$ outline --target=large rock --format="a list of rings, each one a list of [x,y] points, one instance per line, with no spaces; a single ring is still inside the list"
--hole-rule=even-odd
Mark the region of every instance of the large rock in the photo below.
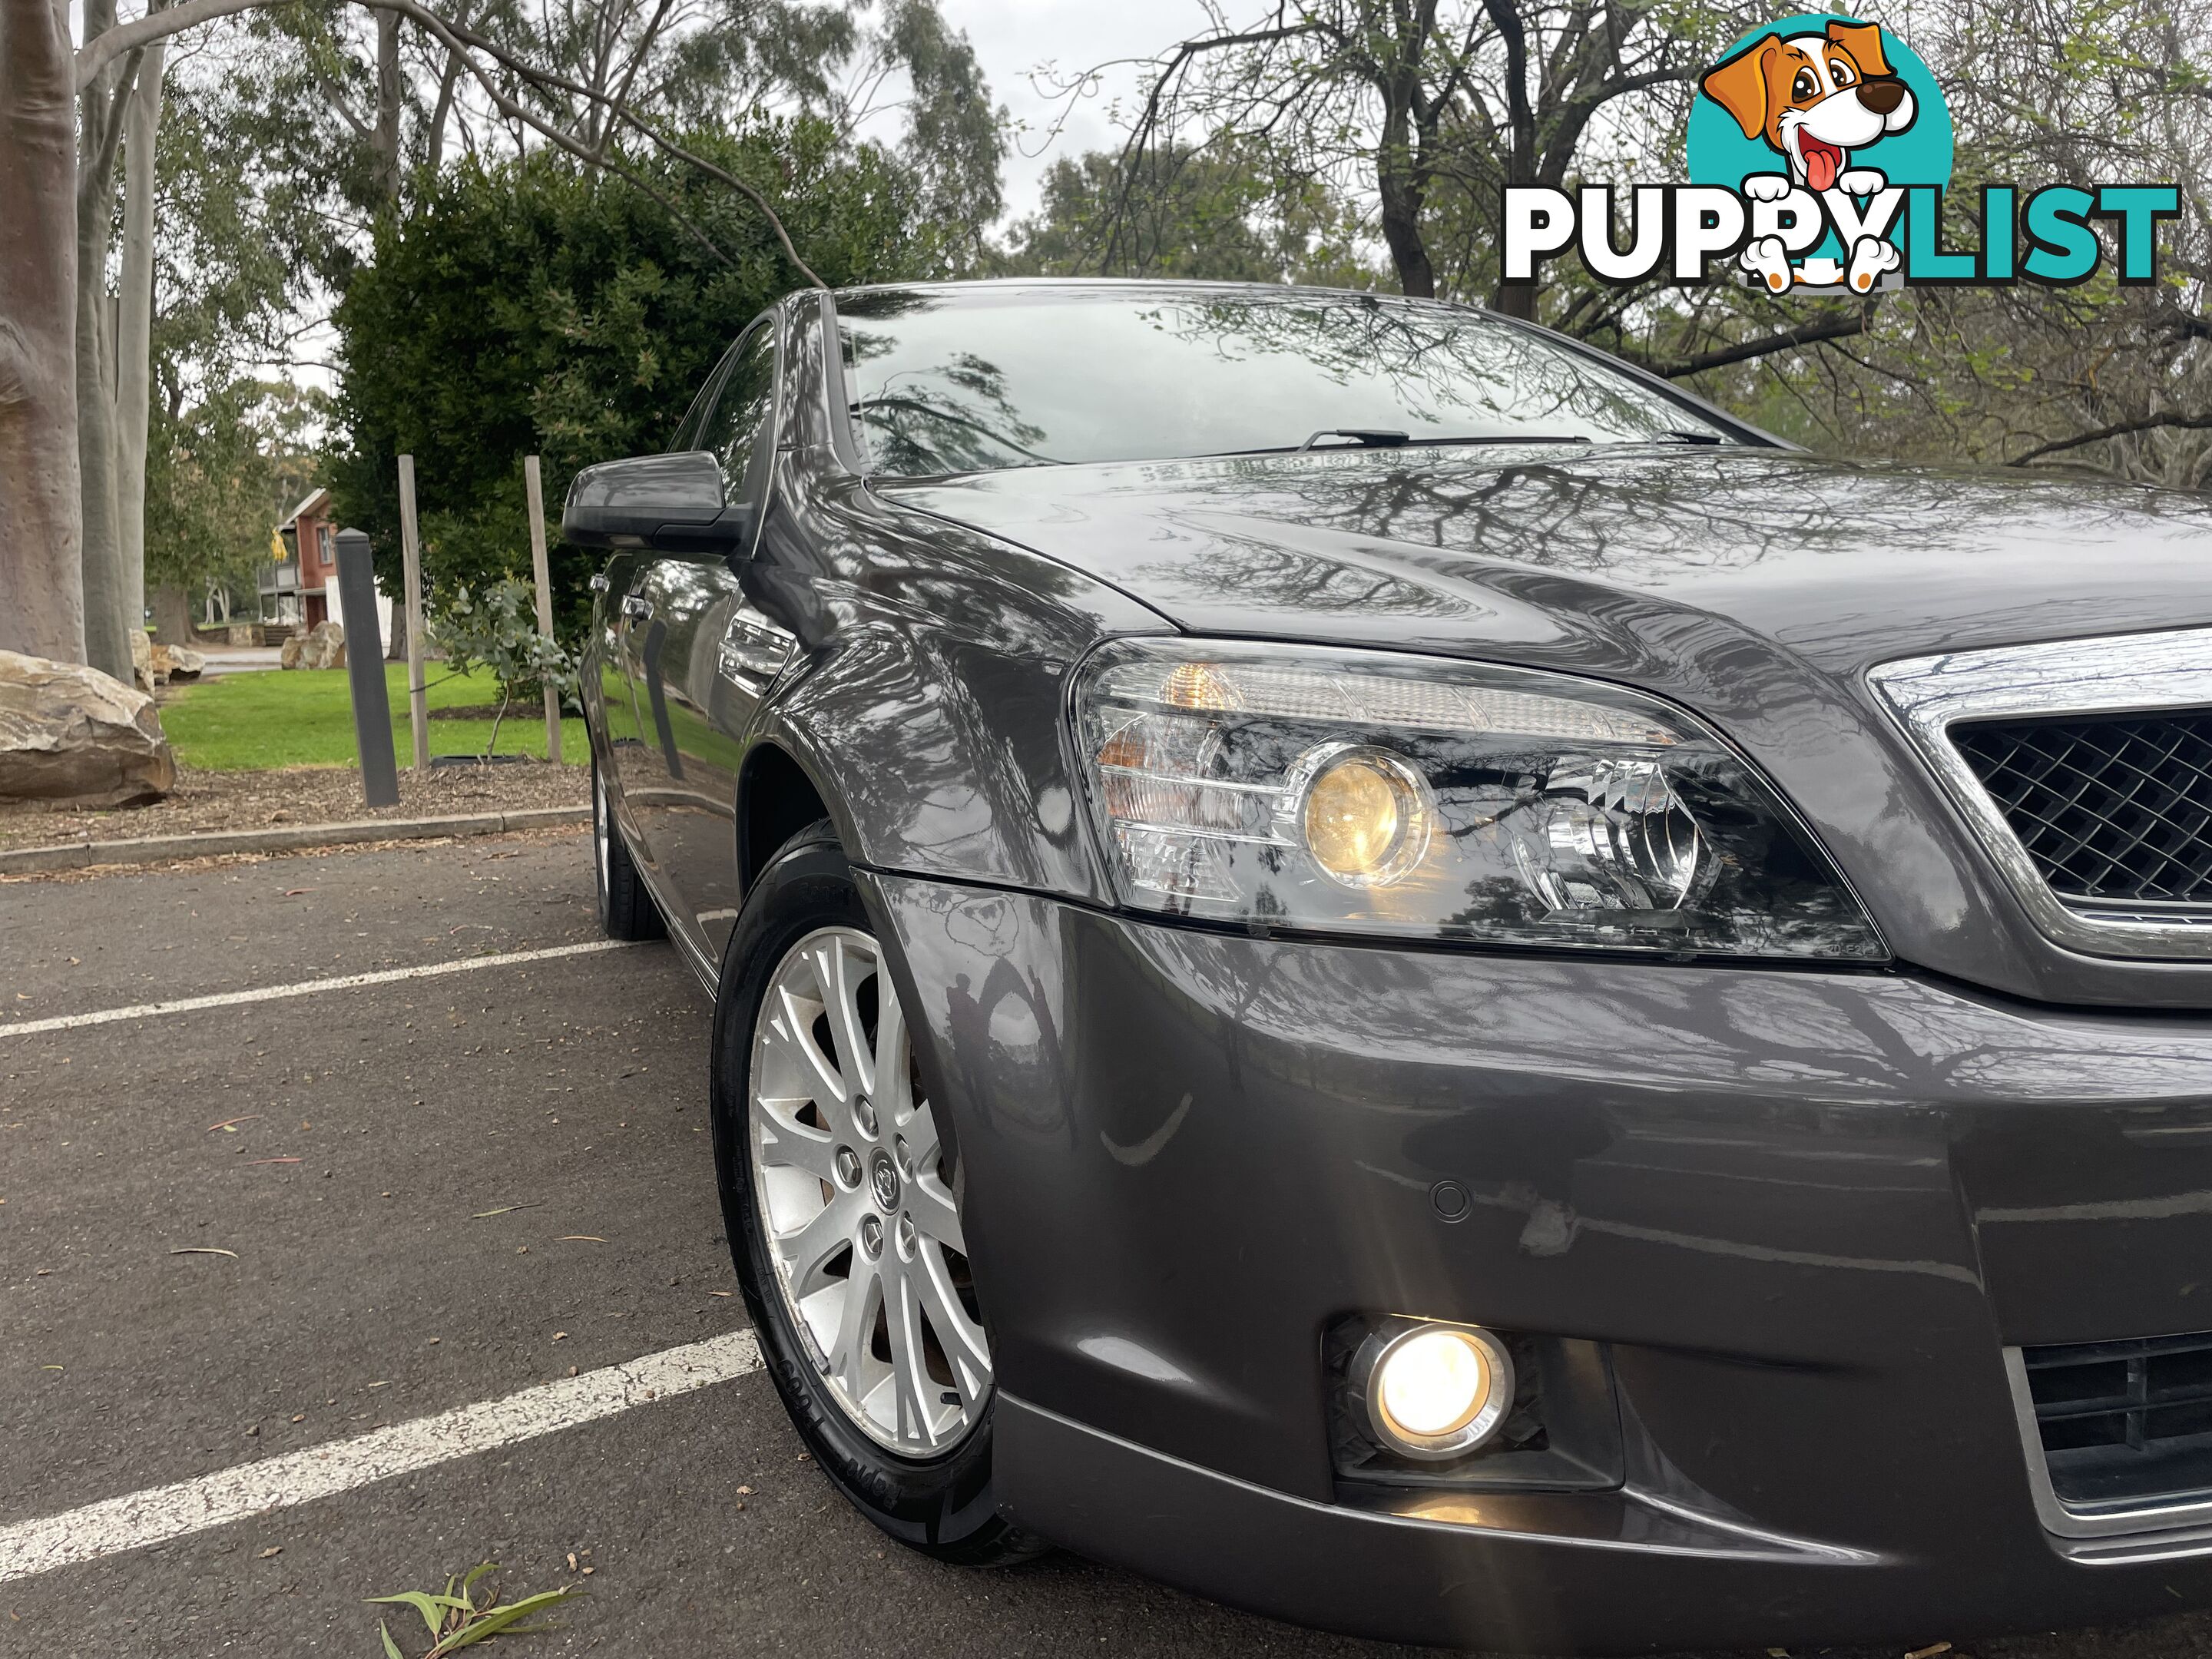
[[[151,695],[161,683],[161,676],[155,659],[152,641],[142,627],[129,629],[135,679],[140,691]]]
[[[175,786],[176,766],[149,696],[93,668],[0,650],[0,801],[106,807],[150,802]]]
[[[287,639],[280,650],[280,667],[285,669],[325,669],[345,666],[344,629],[339,623],[325,620],[305,635]]]
[[[152,671],[156,679],[172,681],[198,678],[204,671],[205,660],[204,654],[187,647],[157,644],[153,647],[151,660]]]

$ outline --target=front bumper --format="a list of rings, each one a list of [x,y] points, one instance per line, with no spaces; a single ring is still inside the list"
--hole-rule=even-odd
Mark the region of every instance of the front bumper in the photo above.
[[[2058,1013],[1905,975],[1697,967],[1293,943],[1144,924],[1030,896],[877,874],[863,884],[899,955],[927,1082],[961,1150],[965,1227],[1000,1368],[996,1476],[1006,1506],[1069,1547],[1256,1610],[1363,1634],[1473,1646],[1617,1650],[1954,1634],[2150,1614],[2212,1600],[2212,1534],[2062,1540],[2042,1525],[2005,1369],[2006,1347],[2212,1329],[2212,1019]],[[1360,1311],[1420,1315],[1608,1344],[1620,1410],[1626,1478],[1613,1492],[1382,1493],[1339,1482],[1330,1457],[1322,1332]],[[1474,1201],[1451,1223],[1431,1200],[1437,1182],[1457,1182]]]

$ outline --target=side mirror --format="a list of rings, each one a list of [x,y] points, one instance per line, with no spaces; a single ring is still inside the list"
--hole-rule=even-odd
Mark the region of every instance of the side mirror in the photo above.
[[[572,544],[583,547],[637,548],[717,559],[740,553],[750,546],[757,517],[750,503],[726,504],[720,467],[712,453],[695,451],[616,460],[581,470],[571,479],[562,517],[562,537]]]

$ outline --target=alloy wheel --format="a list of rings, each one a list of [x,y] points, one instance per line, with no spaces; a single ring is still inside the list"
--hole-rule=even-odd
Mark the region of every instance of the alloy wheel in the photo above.
[[[787,952],[770,978],[754,1020],[748,1138],[756,1206],[786,1311],[834,1401],[855,1426],[888,1449],[908,1457],[938,1457],[961,1442],[981,1419],[993,1382],[992,1363],[975,1299],[958,1212],[933,1113],[916,1073],[909,1031],[876,941],[854,928],[829,927],[807,934]]]

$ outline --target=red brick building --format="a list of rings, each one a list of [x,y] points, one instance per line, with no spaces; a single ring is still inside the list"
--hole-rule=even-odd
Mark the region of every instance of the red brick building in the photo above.
[[[310,629],[330,617],[329,589],[335,578],[334,526],[329,492],[319,489],[301,502],[277,530],[292,557],[264,574],[262,584],[264,613],[270,620],[295,622],[303,629]]]

